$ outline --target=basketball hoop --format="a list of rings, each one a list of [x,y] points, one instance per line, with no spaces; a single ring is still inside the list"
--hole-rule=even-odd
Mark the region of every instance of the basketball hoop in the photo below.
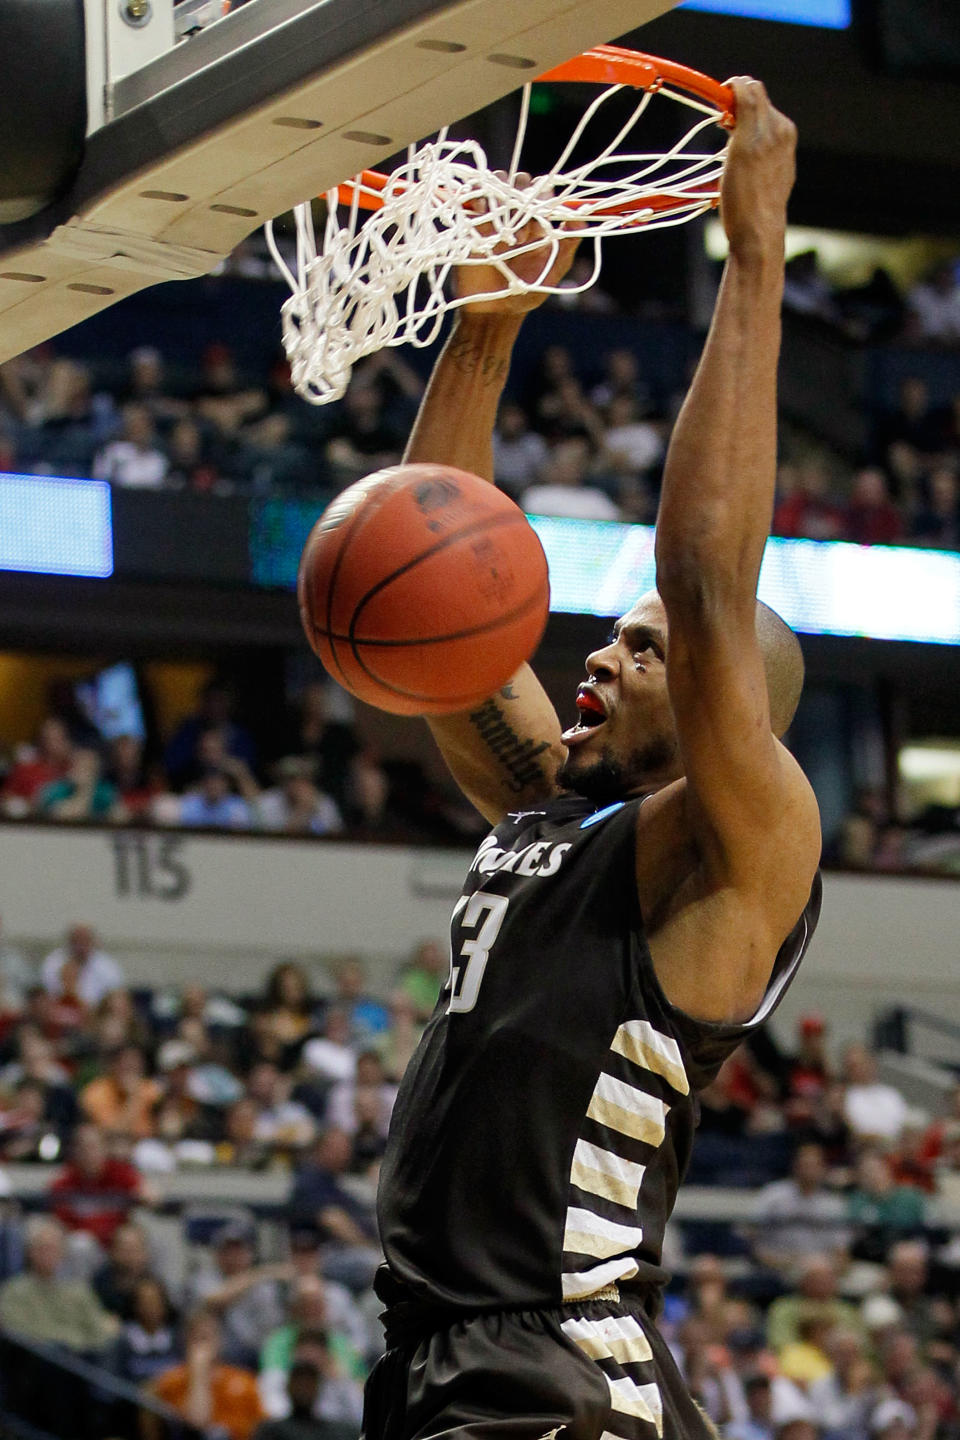
[[[389,175],[368,171],[326,194],[327,218],[319,251],[309,203],[296,206],[296,273],[283,261],[269,223],[265,230],[272,255],[293,292],[282,308],[283,337],[295,390],[312,404],[325,404],[344,395],[355,361],[386,346],[427,346],[435,341],[448,310],[507,292],[576,294],[590,288],[600,273],[602,239],[685,223],[717,205],[727,130],[733,125],[733,94],[730,88],[682,65],[613,46],[600,46],[538,77],[541,82],[584,83],[604,87],[587,107],[552,168],[523,186],[517,184],[530,110],[531,84],[523,86],[518,130],[508,171],[494,173],[477,141],[450,139],[446,129],[433,141],[408,148],[407,160]],[[698,118],[666,151],[636,149],[633,132],[656,94],[695,110]],[[561,242],[576,236],[593,244],[592,274],[581,285],[552,285],[547,281]],[[455,266],[493,266],[504,283],[497,290],[460,299],[447,293],[447,282]],[[627,89],[640,92],[626,119],[617,117],[591,158],[581,161],[576,154],[609,117],[611,98]],[[534,279],[520,279],[508,263],[522,254],[543,250],[543,263]],[[516,237],[531,223],[536,239],[523,244]],[[704,142],[709,132],[718,138],[712,148]]]

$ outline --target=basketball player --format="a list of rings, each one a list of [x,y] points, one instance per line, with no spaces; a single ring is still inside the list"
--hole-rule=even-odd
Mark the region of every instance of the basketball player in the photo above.
[[[731,248],[706,348],[669,446],[657,527],[657,581],[587,659],[576,724],[564,731],[529,666],[474,712],[430,722],[460,786],[495,828],[479,847],[452,916],[452,976],[402,1082],[380,1180],[379,1216],[386,1261],[376,1288],[386,1304],[387,1350],[367,1383],[365,1440],[562,1436],[566,1440],[696,1440],[709,1432],[654,1324],[664,1279],[660,1247],[696,1129],[696,1095],[753,1027],[770,1014],[795,973],[819,913],[819,821],[812,790],[780,740],[795,710],[803,676],[798,643],[785,625],[755,597],[774,495],[776,386],[786,206],[794,175],[795,131],[753,79],[734,80],[738,113],[722,184],[722,216]],[[522,314],[537,297],[502,297],[462,312],[423,402],[406,459],[447,463],[492,478],[491,431]],[[496,285],[492,273],[472,273],[473,293]],[[557,258],[554,279],[570,264],[570,246]]]

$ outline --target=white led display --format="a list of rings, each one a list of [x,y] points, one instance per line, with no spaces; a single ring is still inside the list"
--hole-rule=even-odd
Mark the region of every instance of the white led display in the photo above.
[[[101,578],[109,577],[113,571],[113,553],[110,488],[106,482],[43,476],[1,474],[0,479],[0,570]]]
[[[767,544],[757,593],[798,632],[960,645],[960,554],[905,547],[871,546],[772,537]],[[654,586],[654,530],[646,526],[531,516],[550,563],[551,611],[613,617],[623,614],[640,594]]]

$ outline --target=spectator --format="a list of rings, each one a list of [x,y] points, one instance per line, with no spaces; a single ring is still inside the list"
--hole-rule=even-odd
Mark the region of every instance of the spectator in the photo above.
[[[863,545],[890,545],[898,543],[902,539],[904,526],[900,512],[890,499],[887,480],[882,470],[876,467],[861,469],[855,476],[847,508],[846,537],[851,542]]]
[[[351,1044],[350,1023],[347,1012],[339,1006],[330,1006],[324,1018],[322,1034],[307,1041],[303,1048],[302,1059],[306,1070],[327,1085],[340,1081],[353,1079],[356,1068],[356,1054]]]
[[[262,1168],[270,1159],[270,1151],[255,1135],[257,1108],[252,1100],[244,1096],[229,1105],[224,1118],[223,1139],[217,1146],[216,1153],[218,1163],[252,1169]]]
[[[356,1292],[369,1286],[380,1259],[372,1205],[363,1203],[341,1183],[351,1164],[352,1148],[349,1135],[329,1127],[318,1137],[309,1161],[297,1174],[289,1203],[290,1223],[316,1227],[328,1245],[323,1261],[326,1274]]]
[[[59,1222],[47,1217],[31,1217],[26,1226],[26,1269],[0,1285],[0,1323],[5,1331],[30,1339],[64,1346],[75,1351],[92,1353],[102,1351],[116,1336],[116,1321],[102,1309],[92,1289],[83,1281],[59,1279],[58,1272],[64,1260],[64,1235]]]
[[[433,939],[426,939],[418,943],[408,964],[401,972],[398,981],[400,986],[413,1002],[418,1020],[424,1023],[430,1018],[437,1005],[442,988],[449,976],[449,959],[440,942]]]
[[[801,1017],[797,1027],[797,1050],[787,1063],[785,1081],[785,1112],[791,1126],[802,1127],[810,1124],[818,1103],[822,1098],[830,1079],[830,1070],[826,1052],[826,1026],[822,1016],[812,1012]]]
[[[357,1423],[316,1418],[317,1407],[322,1401],[325,1380],[322,1370],[308,1359],[297,1359],[291,1366],[287,1379],[286,1398],[288,1410],[285,1418],[265,1420],[255,1431],[254,1440],[356,1440],[358,1432]]]
[[[145,763],[143,741],[134,735],[118,735],[109,742],[107,763],[104,778],[114,789],[119,804],[118,818],[142,820],[148,817],[153,801],[163,788],[156,773],[152,774]]]
[[[150,410],[145,404],[129,402],[122,411],[122,429],[119,437],[107,443],[94,457],[93,476],[129,488],[158,489],[163,487],[169,466],[168,458],[161,446]]]
[[[116,1369],[120,1378],[137,1385],[146,1384],[182,1361],[182,1355],[174,1322],[175,1316],[169,1297],[160,1281],[147,1274],[135,1281],[130,1295],[129,1316],[123,1324],[117,1346]]]
[[[155,347],[144,345],[133,350],[127,357],[128,373],[127,385],[121,395],[124,401],[146,407],[156,424],[163,425],[186,413],[187,405],[170,394],[163,355]]]
[[[204,827],[228,829],[250,829],[253,823],[253,813],[246,799],[235,793],[233,776],[228,769],[226,760],[221,765],[208,767],[201,774],[198,784],[183,795],[179,809],[179,823],[186,827]]]
[[[260,1350],[267,1336],[283,1322],[284,1313],[280,1290],[281,1283],[290,1278],[291,1270],[288,1264],[256,1265],[252,1229],[238,1220],[224,1225],[215,1237],[212,1262],[199,1271],[190,1284],[189,1295],[191,1305],[201,1304],[221,1321],[218,1339],[225,1358],[231,1363],[256,1368]]]
[[[185,1362],[164,1371],[149,1384],[149,1391],[158,1399],[179,1412],[189,1424],[205,1432],[218,1427],[233,1440],[248,1440],[264,1416],[254,1376],[248,1371],[220,1360],[221,1332],[215,1316],[208,1310],[202,1309],[195,1312],[186,1325]]]
[[[925,484],[926,499],[915,512],[911,523],[910,534],[912,543],[940,549],[960,550],[960,492],[956,471],[948,465],[939,465],[930,472]]]
[[[48,717],[40,726],[35,745],[19,758],[6,776],[0,795],[5,813],[18,817],[26,814],[45,787],[66,776],[73,762],[74,750],[68,729],[62,721],[54,717]]]
[[[823,1426],[824,1440],[870,1440],[870,1419],[879,1397],[879,1384],[872,1364],[867,1355],[863,1336],[854,1331],[837,1327],[831,1331],[826,1341],[833,1372],[812,1382],[809,1389],[810,1401]]]
[[[819,268],[819,258],[816,250],[811,249],[792,256],[786,263],[783,302],[785,308],[799,314],[822,320],[830,324],[838,324],[840,316],[831,287]]]
[[[848,1232],[844,1225],[845,1207],[841,1197],[827,1189],[825,1156],[821,1146],[809,1143],[799,1146],[794,1156],[790,1178],[770,1183],[759,1193],[754,1214],[756,1228],[755,1253],[761,1263],[777,1270],[787,1271],[812,1252],[829,1249],[843,1253],[848,1241]]]
[[[234,719],[235,695],[232,687],[226,682],[215,680],[205,685],[200,693],[197,710],[181,722],[167,745],[164,756],[164,767],[174,789],[179,789],[195,780],[205,765],[218,763],[224,755],[243,760],[252,771],[256,765],[256,751],[250,732]],[[208,747],[201,754],[201,741],[213,731],[219,740],[215,750]]]
[[[267,980],[262,1009],[270,1018],[271,1026],[283,1045],[296,1045],[309,1034],[313,1026],[316,1005],[310,994],[307,978],[302,966],[292,961],[284,961],[274,967]]]
[[[35,968],[27,959],[23,951],[5,938],[2,920],[0,920],[0,1013],[19,1014],[24,1008],[28,990],[37,982]]]
[[[328,1355],[323,1374],[329,1382],[317,1400],[316,1416],[322,1419],[358,1421],[362,1402],[360,1390],[364,1374],[363,1362],[349,1335],[333,1327],[328,1313],[324,1283],[318,1276],[304,1276],[297,1281],[291,1294],[289,1320],[268,1337],[261,1354],[260,1377],[260,1394],[265,1409],[270,1416],[283,1417],[287,1412],[286,1381],[302,1338],[320,1333],[325,1337]]]
[[[142,1050],[134,1044],[123,1044],[108,1055],[106,1073],[85,1085],[80,1094],[80,1105],[87,1117],[108,1134],[128,1140],[143,1139],[153,1134],[153,1110],[162,1093],[161,1085],[145,1075],[145,1058]]]
[[[342,815],[351,815],[354,802],[354,767],[361,748],[353,729],[343,718],[338,718],[336,707],[343,704],[344,691],[333,697],[327,682],[315,681],[305,686],[295,706],[286,718],[281,734],[280,756],[295,755],[311,759],[314,763],[314,774],[321,790],[332,797]]]
[[[399,462],[403,446],[399,433],[390,423],[385,413],[382,391],[378,383],[365,383],[354,379],[348,387],[333,425],[326,448],[326,459],[343,480],[349,480]]]
[[[898,1140],[907,1115],[907,1104],[900,1092],[890,1085],[878,1080],[876,1060],[867,1047],[861,1044],[847,1046],[844,1058],[844,1077],[846,1081],[845,1116],[857,1139],[891,1142]]]
[[[62,995],[62,973],[65,966],[71,963],[78,970],[77,993],[86,1006],[95,1007],[109,991],[124,987],[125,979],[122,969],[117,961],[97,946],[97,937],[91,926],[79,922],[68,930],[65,944],[48,954],[41,965],[41,976],[44,987],[52,995]]]
[[[944,1322],[944,1308],[947,1315],[947,1326],[950,1327],[950,1307],[929,1292],[930,1281],[928,1251],[924,1242],[917,1240],[899,1240],[891,1246],[886,1263],[886,1292],[899,1306],[904,1324],[925,1347],[941,1332]]]
[[[198,415],[224,437],[233,437],[242,425],[265,413],[268,402],[265,390],[257,386],[246,386],[240,374],[235,355],[230,346],[220,341],[214,341],[205,348],[201,358],[201,380],[193,396],[194,406]]]
[[[390,1028],[391,1016],[383,1002],[370,994],[366,987],[366,974],[363,962],[359,957],[349,956],[340,960],[332,967],[335,984],[334,1005],[346,1012],[352,1041],[365,1043],[376,1037],[384,1036]]]
[[[116,789],[101,773],[102,765],[100,757],[95,750],[77,747],[74,751],[71,765],[64,776],[43,787],[35,799],[35,813],[59,820],[119,820],[125,818]]]
[[[821,540],[836,540],[844,537],[844,513],[830,496],[830,477],[824,466],[817,460],[809,460],[796,471],[796,488],[790,493],[782,494],[773,517],[772,533],[791,538],[807,538]]]
[[[537,483],[522,494],[520,502],[523,509],[529,513],[581,519],[614,520],[620,518],[617,506],[601,489],[587,481],[590,458],[589,442],[581,437],[571,436],[554,447]]]
[[[103,1248],[109,1247],[117,1230],[126,1222],[132,1208],[150,1198],[139,1172],[126,1161],[109,1156],[102,1136],[94,1124],[79,1125],[73,1138],[70,1161],[50,1188],[51,1202],[58,1220],[70,1231],[92,1237]]]
[[[5,1162],[37,1163],[56,1158],[60,1150],[61,1139],[46,1118],[46,1093],[43,1084],[24,1077],[18,1082],[12,1095],[5,1097],[0,1107],[0,1157]]]
[[[109,1242],[107,1258],[92,1277],[92,1286],[103,1308],[123,1320],[131,1319],[133,1312],[133,1300],[136,1289],[141,1280],[150,1277],[151,1265],[146,1235],[141,1226],[126,1221],[117,1227]]]
[[[186,416],[177,420],[170,433],[166,448],[170,467],[167,476],[167,483],[173,487],[178,487],[199,493],[207,493],[225,488],[217,468],[208,454],[208,449],[203,431],[195,419]]]
[[[942,261],[934,266],[927,278],[911,288],[907,295],[908,321],[908,336],[913,343],[951,346],[960,344],[960,284],[957,279],[957,261]]]
[[[615,475],[637,477],[646,476],[660,464],[664,454],[663,426],[642,417],[636,400],[630,394],[615,394],[607,409],[607,425],[603,445],[603,465]]]
[[[853,1306],[837,1297],[838,1271],[835,1263],[827,1254],[815,1253],[806,1256],[799,1269],[797,1293],[785,1295],[775,1300],[768,1311],[766,1331],[769,1346],[778,1353],[789,1343],[801,1340],[801,1322],[811,1317],[817,1321],[826,1319],[829,1323],[861,1334],[863,1328],[857,1312]]]
[[[423,1028],[417,1018],[414,1003],[405,990],[397,989],[391,994],[389,1005],[390,1024],[388,1030],[380,1036],[377,1044],[386,1078],[394,1084],[399,1083],[419,1043]]]
[[[262,829],[302,835],[320,835],[336,833],[343,829],[343,821],[335,801],[316,787],[314,763],[310,757],[290,755],[281,758],[273,768],[277,785],[259,794],[253,804],[254,817]]]
[[[334,1084],[329,1096],[327,1115],[330,1124],[355,1138],[363,1123],[357,1106],[370,1105],[373,1132],[381,1140],[385,1142],[398,1087],[386,1080],[379,1054],[374,1050],[367,1050],[357,1056],[355,1078]]]
[[[755,1372],[744,1378],[743,1387],[748,1414],[741,1420],[735,1420],[724,1426],[724,1433],[728,1440],[773,1440],[774,1435],[772,1386],[770,1376],[763,1372]]]
[[[893,1178],[897,1184],[912,1185],[925,1194],[932,1195],[936,1189],[933,1157],[928,1153],[927,1143],[929,1115],[921,1109],[909,1107],[906,1116],[899,1144],[889,1156]]]
[[[887,1159],[878,1151],[867,1149],[859,1157],[856,1168],[856,1181],[847,1201],[848,1217],[859,1232],[851,1253],[857,1258],[875,1262],[882,1261],[893,1242],[921,1231],[925,1218],[925,1205],[923,1195],[912,1186],[899,1186],[895,1184]]]
[[[881,416],[878,425],[879,457],[889,465],[892,461],[894,448],[899,445],[906,446],[911,453],[927,456],[939,452],[942,441],[941,431],[930,400],[929,389],[925,381],[919,376],[909,374],[899,385],[897,406]]]
[[[290,1082],[275,1065],[261,1061],[248,1075],[247,1094],[257,1108],[254,1137],[257,1141],[274,1148],[299,1149],[309,1144],[314,1137],[316,1127],[310,1112],[303,1104],[290,1098]]]
[[[592,403],[605,412],[615,399],[624,397],[632,401],[641,409],[649,408],[651,400],[649,390],[640,377],[638,359],[633,351],[624,346],[608,352],[605,357],[603,378],[594,386],[590,393]]]
[[[533,484],[548,455],[548,446],[543,437],[531,429],[526,413],[518,403],[506,399],[501,406],[493,436],[494,475],[497,484],[515,499]]]
[[[345,1336],[349,1342],[351,1355],[366,1356],[372,1347],[367,1324],[360,1304],[346,1287],[324,1275],[323,1262],[325,1245],[315,1225],[294,1225],[289,1232],[289,1249],[294,1288],[305,1279],[322,1281],[322,1295],[324,1314],[323,1327],[331,1333]],[[382,1335],[381,1326],[376,1321],[375,1326],[378,1344]],[[374,1359],[381,1352],[378,1347]]]

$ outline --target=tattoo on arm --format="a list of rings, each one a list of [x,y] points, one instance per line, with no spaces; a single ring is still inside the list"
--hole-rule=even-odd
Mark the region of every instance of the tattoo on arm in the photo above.
[[[506,772],[508,788],[514,795],[544,779],[544,771],[538,757],[551,748],[549,741],[538,742],[531,738],[521,738],[493,697],[477,709],[469,713],[469,720],[487,747]],[[509,684],[499,692],[506,699],[515,698]]]
[[[448,352],[460,371],[467,374],[478,374],[483,384],[490,385],[501,382],[509,370],[510,356],[484,354],[484,347],[465,336],[453,338]]]

